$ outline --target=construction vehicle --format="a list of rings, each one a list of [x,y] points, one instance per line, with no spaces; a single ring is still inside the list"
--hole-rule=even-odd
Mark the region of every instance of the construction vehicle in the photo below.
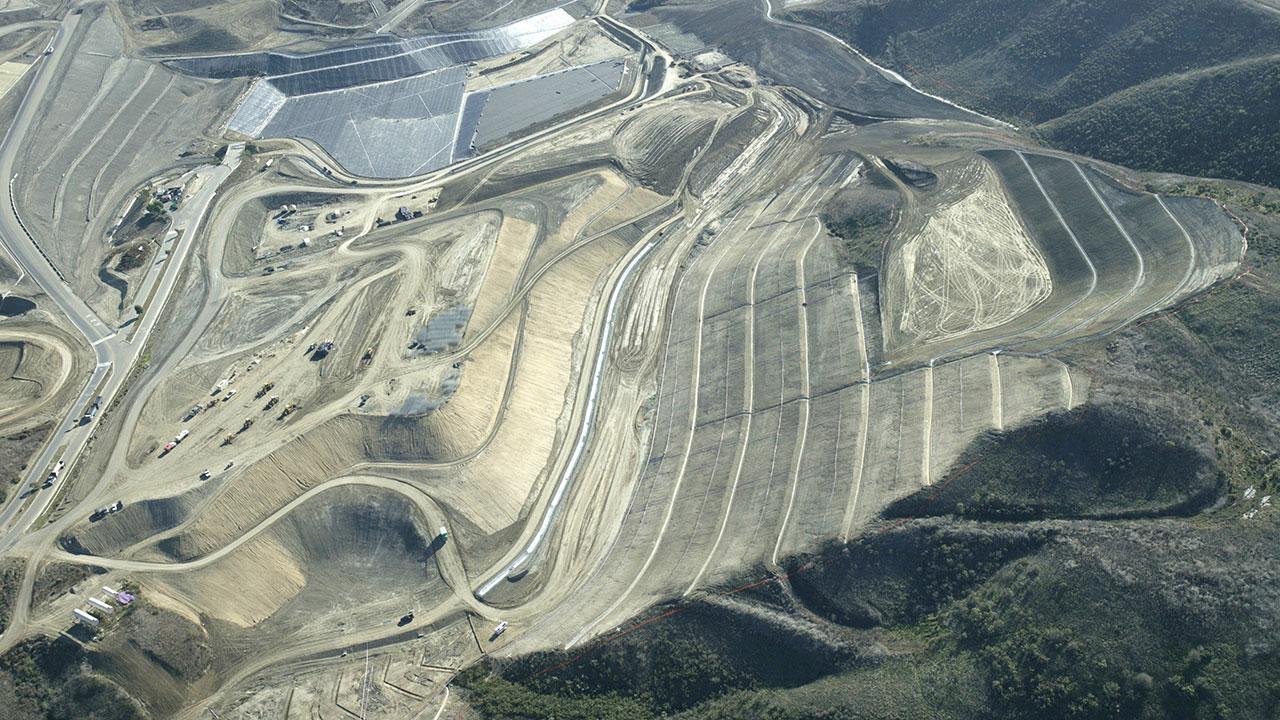
[[[331,340],[326,340],[314,349],[311,355],[311,361],[318,361],[322,359],[335,347],[335,343]]]
[[[287,405],[277,419],[279,420],[283,420],[297,410],[299,406],[295,403],[291,403]]]
[[[248,430],[252,426],[254,422],[252,418],[246,418],[241,427],[237,433],[242,433]]]
[[[413,612],[409,612],[400,618],[397,624],[398,626],[402,627],[412,622],[415,616]]]
[[[255,399],[261,399],[268,392],[274,387],[274,383],[266,383],[259,389],[255,395]]]
[[[263,412],[268,411],[272,409],[279,401],[279,396],[272,396],[264,407]]]
[[[100,408],[102,401],[102,396],[98,396],[94,402],[85,410],[80,420],[81,424],[86,424],[92,421],[96,416]]]
[[[171,451],[187,437],[189,436],[189,430],[183,429],[173,440],[165,444],[162,455]]]
[[[208,480],[211,476],[211,471],[206,467],[200,474],[200,480]]]
[[[221,446],[226,446],[230,445],[234,442],[235,434],[227,434],[221,444]]]
[[[63,461],[59,460],[54,466],[46,478],[43,484],[43,487],[50,487],[58,480],[59,475],[65,464]]]

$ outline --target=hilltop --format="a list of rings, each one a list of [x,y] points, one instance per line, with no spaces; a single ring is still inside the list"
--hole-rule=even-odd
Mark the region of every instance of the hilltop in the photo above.
[[[982,0],[961,3],[926,0],[825,0],[793,8],[787,17],[832,32],[923,89],[1029,129],[1065,149],[1141,169],[1215,176],[1280,186],[1280,122],[1280,55],[1280,12],[1266,4],[1241,0],[1105,0],[1083,3],[1066,0]]]

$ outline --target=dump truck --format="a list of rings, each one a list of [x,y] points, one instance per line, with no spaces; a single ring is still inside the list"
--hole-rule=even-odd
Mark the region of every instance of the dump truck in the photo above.
[[[59,460],[53,467],[42,485],[46,488],[52,486],[58,479],[61,471],[65,465],[64,461]]]
[[[92,404],[86,408],[80,420],[81,424],[86,424],[93,421],[100,409],[102,401],[102,396],[98,396]]]

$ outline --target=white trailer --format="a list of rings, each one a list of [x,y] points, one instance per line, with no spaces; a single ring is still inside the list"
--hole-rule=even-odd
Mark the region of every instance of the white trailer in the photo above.
[[[97,598],[91,598],[88,599],[88,603],[97,609],[109,614],[114,612],[113,606]]]
[[[81,609],[77,608],[73,610],[73,616],[75,620],[84,624],[92,626],[96,626],[100,625],[99,619],[91,614]]]

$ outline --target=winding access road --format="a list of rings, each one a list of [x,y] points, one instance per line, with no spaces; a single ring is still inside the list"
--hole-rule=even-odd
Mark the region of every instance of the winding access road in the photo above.
[[[152,300],[131,339],[126,341],[118,328],[109,327],[76,293],[29,232],[18,213],[15,194],[23,179],[13,171],[27,133],[38,120],[38,113],[58,66],[67,55],[82,15],[70,12],[59,26],[50,45],[52,52],[40,56],[33,80],[16,113],[12,124],[0,144],[0,209],[0,243],[19,268],[60,311],[91,348],[95,365],[82,389],[26,473],[23,491],[14,495],[0,511],[0,553],[11,549],[56,500],[60,482],[48,489],[40,487],[54,462],[63,461],[62,482],[69,476],[104,414],[100,413],[86,423],[79,420],[94,396],[102,396],[102,408],[110,407],[144,348],[174,287],[199,226],[221,183],[238,165],[243,145],[229,147],[224,164],[200,169],[204,177],[199,190],[173,215],[173,225],[181,234],[163,269]]]

